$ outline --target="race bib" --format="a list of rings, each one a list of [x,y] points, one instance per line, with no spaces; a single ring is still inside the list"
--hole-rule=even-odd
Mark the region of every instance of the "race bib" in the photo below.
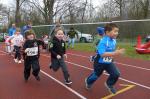
[[[113,62],[113,58],[111,57],[104,57],[103,60],[103,62],[109,63]]]
[[[38,55],[38,47],[34,47],[32,48],[28,48],[27,52],[27,56],[34,56]]]

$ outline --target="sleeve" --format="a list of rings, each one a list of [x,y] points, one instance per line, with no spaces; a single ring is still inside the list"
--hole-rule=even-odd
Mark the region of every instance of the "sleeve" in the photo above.
[[[24,51],[27,47],[27,43],[26,41],[23,45],[23,49]]]
[[[66,44],[64,40],[64,49],[63,47],[64,51],[64,54],[66,54]]]
[[[97,47],[98,53],[99,55],[103,55],[106,51],[106,46],[105,42],[99,42],[98,46]]]
[[[44,46],[44,41],[40,40],[37,40],[38,44],[38,45],[42,45],[43,48]]]
[[[78,39],[79,35],[78,34],[75,30],[75,35],[76,35]]]
[[[67,34],[68,37],[70,34],[70,30]]]
[[[55,42],[52,42],[50,46],[50,50],[51,54],[55,56],[56,58],[58,54],[54,51],[56,45]]]
[[[10,28],[9,31],[9,36],[12,36],[12,32]]]

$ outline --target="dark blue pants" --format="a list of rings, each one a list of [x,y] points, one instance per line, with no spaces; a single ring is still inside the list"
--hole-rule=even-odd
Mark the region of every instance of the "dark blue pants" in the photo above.
[[[104,70],[109,74],[109,76],[106,82],[107,84],[107,85],[111,86],[115,85],[115,84],[117,81],[120,75],[120,73],[118,69],[115,65],[114,63],[109,64],[99,63],[97,58],[96,60],[95,58],[94,65],[94,70],[92,74],[87,78],[87,83],[90,85],[92,85],[102,74]]]

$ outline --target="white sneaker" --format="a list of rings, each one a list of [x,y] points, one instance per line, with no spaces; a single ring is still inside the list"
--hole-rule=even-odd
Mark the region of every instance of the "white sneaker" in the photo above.
[[[18,60],[18,64],[21,64],[22,63],[21,59],[19,62]]]
[[[18,63],[18,60],[16,59],[14,59],[15,63]]]

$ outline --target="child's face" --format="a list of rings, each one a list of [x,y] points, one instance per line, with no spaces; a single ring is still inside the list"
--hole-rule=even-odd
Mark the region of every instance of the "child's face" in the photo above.
[[[55,36],[60,40],[62,40],[64,38],[64,34],[62,30],[61,30],[57,31],[57,32]]]
[[[34,40],[35,38],[33,34],[29,35],[27,37],[28,40]]]
[[[120,28],[116,28],[116,27],[111,30],[113,31],[108,32],[110,37],[114,39],[116,39],[118,35],[119,29]]]
[[[16,33],[14,34],[19,35],[20,33],[20,31],[16,31]]]

